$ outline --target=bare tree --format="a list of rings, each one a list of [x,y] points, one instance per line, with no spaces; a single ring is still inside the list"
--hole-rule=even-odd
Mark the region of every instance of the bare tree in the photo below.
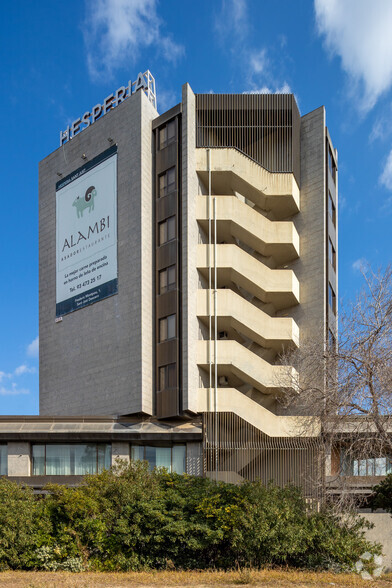
[[[298,380],[292,379],[291,390],[284,389],[282,399],[285,404],[300,407],[309,417],[307,426],[314,426],[314,414],[320,419],[322,434],[325,442],[341,449],[340,463],[346,474],[352,473],[353,463],[363,468],[363,475],[372,475],[365,460],[373,460],[373,469],[382,465],[380,458],[386,459],[392,454],[392,270],[389,266],[385,272],[372,272],[369,267],[363,270],[364,286],[354,301],[343,308],[339,315],[339,335],[336,340],[332,337],[324,341],[324,334],[315,333],[311,340],[301,342],[299,349],[287,352],[281,356],[282,363],[296,368],[299,374]],[[378,475],[380,471],[373,471],[373,475]]]

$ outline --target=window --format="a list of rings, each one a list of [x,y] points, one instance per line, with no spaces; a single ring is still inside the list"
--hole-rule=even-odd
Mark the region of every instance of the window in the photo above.
[[[336,339],[334,334],[331,329],[328,329],[328,343],[330,348],[332,349],[336,347]]]
[[[331,264],[334,270],[336,271],[336,252],[334,247],[330,238],[328,240],[328,255],[329,261]]]
[[[86,443],[84,444],[34,444],[32,447],[33,475],[82,475],[99,473],[102,469],[111,467],[111,444],[106,444]]]
[[[163,294],[168,291],[175,289],[176,285],[176,266],[172,265],[164,269],[159,272],[159,294]]]
[[[158,187],[159,185],[158,196],[161,197],[167,195],[174,191],[176,187],[175,168],[176,167],[172,167],[164,173],[159,176]]]
[[[334,227],[336,227],[336,208],[334,203],[332,197],[331,193],[329,191],[328,200],[328,209],[329,215],[333,223]]]
[[[185,445],[174,445],[170,447],[165,447],[143,446],[131,445],[131,460],[143,460],[148,461],[151,470],[155,467],[163,467],[167,468],[169,472],[175,472],[181,474],[185,473],[186,447]]]
[[[335,163],[330,146],[328,144],[328,166],[332,177],[334,182],[336,181],[336,167]]]
[[[8,446],[5,444],[0,444],[0,476],[7,475],[8,471]]]
[[[163,390],[169,388],[176,388],[176,364],[172,363],[164,366],[159,367],[159,376],[158,389]]]
[[[159,150],[164,148],[175,141],[176,127],[175,120],[172,120],[159,130]]]
[[[175,237],[175,215],[167,219],[159,224],[159,245],[163,244],[174,239]]]
[[[329,305],[335,315],[336,313],[336,295],[330,283],[328,286],[328,299]]]
[[[159,341],[161,342],[175,338],[176,334],[176,316],[177,315],[173,314],[159,320]]]
[[[341,451],[341,475],[346,476],[384,476],[392,472],[392,462],[390,457],[353,458],[347,455],[343,449]]]

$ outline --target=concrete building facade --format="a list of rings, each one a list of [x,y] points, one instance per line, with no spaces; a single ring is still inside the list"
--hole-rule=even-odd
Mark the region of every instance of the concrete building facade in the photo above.
[[[305,470],[317,467],[319,426],[316,418],[313,430],[300,427],[306,417],[303,405],[284,411],[278,395],[299,375],[280,364],[280,352],[320,332],[320,345],[335,337],[337,286],[337,156],[326,125],[324,106],[301,117],[293,95],[196,95],[186,83],[180,104],[159,116],[145,86],[115,104],[113,96],[106,112],[40,162],[39,184],[40,260],[40,417],[2,418],[0,424],[0,468],[11,477],[21,476],[37,486],[52,476],[75,481],[85,471],[106,467],[117,457],[147,459],[151,464],[230,481],[258,478],[303,484]],[[116,209],[107,251],[98,230],[109,229],[109,216],[93,222],[105,199],[114,198]],[[105,258],[111,273],[110,288],[84,276],[82,270]],[[115,171],[113,194],[109,198],[98,182],[105,163]],[[65,272],[74,267],[74,287]],[[94,258],[92,245],[101,248],[101,257]],[[70,233],[60,238],[63,224]],[[69,298],[62,294],[69,285]],[[62,213],[67,198],[69,210]]]

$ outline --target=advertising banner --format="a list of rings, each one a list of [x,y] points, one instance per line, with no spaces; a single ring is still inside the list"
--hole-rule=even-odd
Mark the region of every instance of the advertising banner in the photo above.
[[[118,289],[117,270],[117,146],[113,146],[60,181],[56,185],[56,317],[62,316],[117,293]]]

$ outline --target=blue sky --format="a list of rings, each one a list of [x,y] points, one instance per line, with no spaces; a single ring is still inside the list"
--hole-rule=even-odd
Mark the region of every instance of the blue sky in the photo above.
[[[1,283],[0,328],[0,414],[38,414],[38,161],[58,147],[59,132],[84,112],[141,72],[149,68],[155,77],[159,112],[163,111],[180,101],[181,85],[188,81],[195,92],[295,92],[302,115],[325,104],[329,130],[339,154],[339,262],[340,298],[351,299],[362,284],[360,266],[367,262],[373,267],[385,266],[391,259],[392,178],[392,0],[201,0],[197,2],[173,0],[56,0],[2,2],[0,39],[2,112],[1,119],[1,189],[0,274]]]

